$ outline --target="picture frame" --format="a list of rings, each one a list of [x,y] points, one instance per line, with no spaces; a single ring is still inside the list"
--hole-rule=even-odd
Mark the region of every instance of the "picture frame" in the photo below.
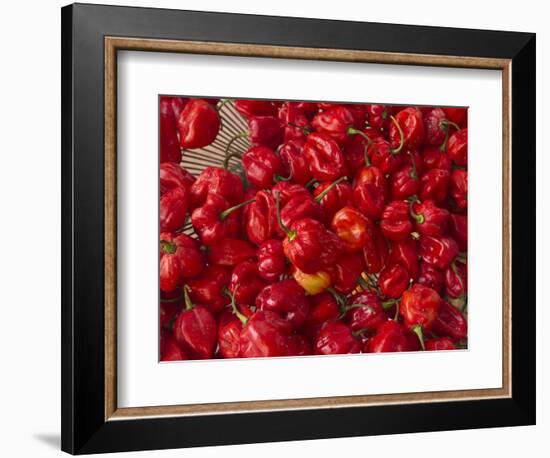
[[[535,260],[535,34],[525,33],[338,21],[79,4],[62,8],[62,450],[75,454],[340,437],[524,425],[535,425],[535,310]],[[500,388],[471,390],[220,403],[119,408],[117,404],[117,118],[117,53],[122,50],[339,62],[360,62],[394,65],[492,69],[502,72],[502,229],[503,233],[502,262],[502,354],[503,382]]]

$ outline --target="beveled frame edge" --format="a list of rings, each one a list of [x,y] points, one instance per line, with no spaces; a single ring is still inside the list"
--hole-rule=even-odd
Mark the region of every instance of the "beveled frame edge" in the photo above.
[[[381,405],[512,398],[511,337],[511,230],[511,99],[511,80],[512,60],[489,58],[331,49],[171,40],[116,37],[105,36],[104,41],[105,65],[105,145],[105,235],[105,390],[104,421],[139,419],[151,417],[209,415],[220,414],[353,407]],[[116,63],[118,50],[221,55],[336,61],[490,69],[502,70],[502,175],[503,185],[502,204],[503,244],[502,248],[503,260],[502,272],[503,278],[502,307],[503,328],[502,339],[502,356],[503,384],[501,388],[376,395],[330,397],[268,401],[250,401],[225,403],[117,408],[116,351],[116,88]]]

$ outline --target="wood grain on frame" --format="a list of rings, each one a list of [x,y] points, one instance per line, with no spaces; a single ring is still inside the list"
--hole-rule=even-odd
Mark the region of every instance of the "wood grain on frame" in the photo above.
[[[239,413],[263,411],[332,408],[370,405],[470,400],[511,397],[511,229],[511,60],[488,58],[375,52],[367,51],[221,43],[110,37],[105,37],[105,186],[105,349],[105,421],[136,419],[146,417]],[[490,69],[501,70],[503,95],[502,104],[503,204],[503,264],[502,268],[503,280],[502,304],[503,308],[502,352],[503,384],[502,388],[376,395],[350,396],[202,404],[124,408],[117,408],[116,269],[116,207],[117,203],[116,184],[116,83],[117,50],[124,50],[257,57],[411,65]]]

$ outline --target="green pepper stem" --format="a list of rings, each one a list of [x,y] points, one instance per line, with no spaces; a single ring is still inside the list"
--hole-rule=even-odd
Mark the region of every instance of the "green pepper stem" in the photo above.
[[[440,121],[440,127],[443,128],[447,128],[447,126],[451,126],[455,128],[456,130],[460,130],[460,126],[453,122],[445,119],[444,119]]]
[[[401,299],[389,299],[391,300],[383,301],[382,300],[381,305],[384,310],[388,310],[394,305],[399,304],[400,300]]]
[[[365,146],[364,149],[364,158],[366,168],[371,166],[371,162],[369,157],[368,154],[368,146]]]
[[[276,214],[278,223],[281,229],[287,236],[289,240],[290,241],[294,240],[297,234],[296,231],[291,231],[283,222],[281,217],[280,200],[280,191],[277,191],[276,196]]]
[[[287,177],[283,177],[283,176],[277,174],[274,176],[274,180],[276,183],[282,181],[290,181],[292,178],[292,172],[290,172],[290,173]]]
[[[373,141],[367,134],[362,131],[351,126],[349,126],[347,130],[347,134],[350,135],[359,135],[366,139],[368,143],[367,146],[374,142]]]
[[[252,199],[251,199],[231,207],[227,209],[220,213],[219,218],[222,221],[228,217],[232,212],[253,202],[257,199],[254,198]]]
[[[324,190],[317,196],[315,198],[316,203],[320,203],[327,194],[337,185],[348,178],[345,176],[343,176],[338,179],[332,183]]]
[[[404,134],[402,129],[398,122],[394,116],[390,116],[390,117],[392,121],[396,126],[400,135],[400,143],[399,147],[395,149],[391,149],[391,153],[394,154],[398,154],[402,149],[404,145]]]
[[[239,157],[241,156],[236,153],[230,153],[230,150],[234,142],[241,138],[247,137],[248,135],[248,131],[244,131],[237,134],[232,138],[231,138],[226,147],[225,151],[225,155],[223,165],[224,169],[227,169],[229,164],[229,160],[233,157]]]
[[[368,291],[372,289],[372,285],[370,284],[360,275],[357,282],[360,287],[366,291]]]
[[[190,310],[194,307],[189,295],[190,288],[186,285],[185,284],[183,288],[184,298],[185,308],[186,310]]]
[[[424,338],[423,333],[422,326],[417,324],[418,325],[414,325],[411,329],[417,336],[419,340],[422,350],[425,350]]]
[[[326,290],[333,296],[337,303],[341,311],[344,309],[345,303],[345,297],[337,291],[332,287],[328,287]]]
[[[409,212],[411,216],[418,224],[422,224],[426,221],[424,215],[416,213],[413,208],[414,203],[418,202],[418,197],[417,199],[415,195],[409,199]]]
[[[165,240],[161,240],[160,242],[160,246],[163,253],[168,254],[173,254],[176,252],[177,248],[176,244],[173,243]]]
[[[416,165],[416,161],[414,157],[414,155],[409,149],[408,153],[411,159],[412,169],[409,175],[410,175],[410,177],[416,180],[417,179],[418,179],[417,169]]]
[[[230,293],[232,312],[241,322],[244,326],[247,322],[248,318],[238,310],[236,303],[236,294],[240,284],[237,284],[234,289],[234,291]]]
[[[306,126],[299,126],[293,123],[287,123],[287,125],[292,127],[295,128],[300,129],[305,136],[309,135],[312,131],[310,127]]]

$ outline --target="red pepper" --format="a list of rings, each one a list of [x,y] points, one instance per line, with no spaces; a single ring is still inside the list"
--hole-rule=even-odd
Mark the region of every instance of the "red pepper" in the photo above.
[[[195,240],[186,235],[182,234],[175,236],[170,233],[161,233],[160,238],[160,289],[165,292],[170,292],[175,290],[181,283],[184,279],[196,276],[203,270],[204,266],[203,256]]]
[[[325,322],[336,320],[340,314],[340,309],[333,295],[328,292],[323,292],[309,298],[310,308],[303,325],[303,331],[306,336],[313,340],[316,336],[319,330]]]
[[[467,215],[457,214],[450,214],[450,231],[452,236],[456,241],[461,251],[467,251],[468,236],[468,232],[467,228],[468,226]]]
[[[404,148],[415,148],[419,146],[423,143],[425,134],[422,113],[417,107],[408,107],[398,112],[395,116],[396,123],[392,123],[389,128],[389,137],[392,148],[395,148],[402,143]],[[401,128],[403,137],[400,136],[399,127]]]
[[[310,122],[302,103],[292,102],[285,102],[279,110],[278,115],[279,119],[284,127],[284,141],[287,142],[290,140],[298,140],[305,141],[305,137],[311,130]]]
[[[467,123],[467,108],[448,107],[444,109],[447,119],[457,124],[462,127],[465,127]]]
[[[445,269],[458,254],[459,252],[458,246],[454,239],[447,237],[442,237],[438,238],[429,236],[423,236],[420,240],[419,253],[422,259],[426,262],[440,269]]]
[[[399,352],[414,351],[418,350],[418,340],[401,324],[392,320],[388,320],[384,322],[377,328],[376,333],[367,343],[367,351],[371,353],[390,352]]]
[[[405,268],[409,273],[410,277],[414,280],[416,280],[418,276],[418,258],[417,245],[416,241],[411,238],[407,238],[403,240],[391,243],[389,257],[387,263],[390,264],[398,264]]]
[[[184,225],[188,208],[188,191],[183,187],[177,187],[166,192],[160,199],[160,232],[170,232],[179,229]]]
[[[275,197],[278,193],[280,196],[280,204],[282,209],[293,197],[302,196],[302,198],[311,198],[311,194],[304,186],[287,181],[280,181],[272,187],[272,193]]]
[[[346,104],[345,107],[352,113],[354,120],[354,125],[362,129],[365,125],[367,120],[367,104]]]
[[[275,200],[269,191],[258,191],[255,196],[255,201],[249,205],[245,216],[246,230],[249,240],[257,246],[274,237],[278,230],[276,208]]]
[[[450,178],[449,185],[449,192],[451,196],[454,200],[456,206],[459,210],[463,210],[467,208],[468,204],[467,198],[468,190],[468,174],[466,170],[456,169],[458,170],[454,170]]]
[[[405,238],[409,237],[413,229],[409,213],[409,206],[407,202],[403,201],[393,201],[385,207],[380,224],[383,233],[389,240],[396,241],[404,240]]]
[[[285,204],[281,211],[281,219],[284,226],[289,227],[296,221],[306,218],[310,218],[322,222],[324,214],[323,209],[319,203],[311,197],[311,196],[308,192],[306,195],[300,194],[293,197]],[[278,231],[280,235],[284,235],[283,231],[280,227]]]
[[[176,314],[180,311],[181,307],[181,289],[177,288],[174,292],[178,294],[176,297],[170,299],[166,299],[162,297],[163,295],[161,290],[161,297],[159,310],[160,320],[160,328],[170,328],[173,320]]]
[[[352,254],[346,254],[342,256],[331,266],[328,269],[331,275],[333,281],[333,285],[336,290],[344,294],[347,294],[351,292],[356,288],[358,280],[365,268],[365,262],[361,253],[354,253]]]
[[[467,293],[467,265],[466,261],[459,258],[457,258],[449,265],[445,271],[445,283],[447,295],[451,298],[463,298]]]
[[[386,130],[389,128],[390,122],[391,111],[389,107],[385,105],[378,105],[373,104],[369,105],[366,105],[368,120],[369,125],[379,130]]]
[[[390,184],[391,196],[392,200],[405,200],[414,195],[418,192],[420,184],[420,180],[419,180],[415,165],[405,165],[397,171],[390,175],[389,184]]]
[[[344,243],[346,251],[350,253],[358,251],[365,247],[372,237],[373,223],[358,210],[350,206],[343,206],[334,216],[331,223],[331,227],[333,231]]]
[[[310,170],[313,177],[319,181],[332,181],[346,175],[346,166],[344,156],[338,144],[328,135],[319,133],[311,133],[307,138],[303,153],[308,161]]]
[[[377,140],[383,138],[379,131],[370,127],[364,128],[366,129],[361,130],[362,134],[357,134],[350,137],[343,147],[344,154],[348,171],[355,171],[366,165],[370,165],[370,160],[368,156],[368,148],[371,143],[372,142]]]
[[[444,282],[444,277],[442,272],[433,266],[423,261],[419,262],[419,272],[418,283],[431,288],[441,294],[443,288]]]
[[[450,136],[448,141],[448,145],[447,147],[449,156],[457,165],[462,166],[467,165],[468,145],[468,136],[467,129],[461,129]]]
[[[457,124],[447,119],[447,116],[444,110],[440,108],[433,108],[424,115],[424,125],[425,131],[424,144],[430,146],[435,146],[443,144],[448,136],[450,127],[459,128]]]
[[[291,323],[294,329],[299,329],[303,324],[309,309],[309,304],[304,291],[294,279],[289,279],[274,283],[263,288],[256,298],[255,306],[259,309],[265,311],[275,312]]]
[[[385,322],[388,318],[377,295],[369,291],[363,291],[348,298],[348,304],[345,308],[346,312],[345,319],[349,324],[354,332],[364,331],[370,334],[374,334],[380,325]]]
[[[433,324],[433,332],[442,337],[448,337],[456,341],[464,339],[467,337],[467,321],[463,314],[453,306],[446,301],[442,301],[439,310],[438,314]]]
[[[366,269],[367,273],[378,273],[385,265],[388,255],[388,244],[379,227],[373,224],[370,229],[366,245],[363,249],[363,254],[365,259]]]
[[[419,234],[437,237],[441,236],[447,232],[449,218],[450,214],[446,209],[439,208],[432,200],[427,200],[424,202],[415,202],[411,204],[411,214],[415,222],[415,229]]]
[[[256,146],[249,149],[242,157],[242,162],[245,173],[248,180],[252,185],[262,189],[267,189],[272,187],[275,176],[282,174],[282,165],[278,156],[269,148],[265,146]]]
[[[288,356],[304,356],[312,354],[312,350],[311,345],[308,339],[304,336],[300,334],[293,334],[289,336],[288,351]]]
[[[250,319],[246,320],[240,335],[239,345],[240,349],[240,357],[248,358],[253,357],[268,357],[287,356],[289,352],[290,337],[292,330],[291,324],[286,320],[282,318],[275,312],[261,310],[254,313]]]
[[[324,324],[320,330],[315,340],[314,349],[314,353],[318,355],[343,354],[359,353],[361,350],[361,344],[353,335],[350,327],[340,321],[332,321]]]
[[[260,246],[256,254],[258,259],[258,270],[260,277],[270,282],[273,282],[286,272],[286,261],[283,248],[283,243],[279,240],[273,239],[265,242]]]
[[[258,266],[256,262],[250,261],[244,261],[235,267],[232,273],[229,289],[235,296],[235,300],[242,305],[254,305],[257,294],[268,284],[259,275]]]
[[[168,191],[177,187],[182,187],[188,190],[195,181],[195,177],[191,173],[184,169],[178,164],[170,162],[167,162],[160,164],[160,194],[163,195]]]
[[[187,280],[186,284],[190,289],[189,293],[192,300],[204,304],[215,314],[222,310],[227,303],[227,299],[224,293],[224,289],[229,285],[231,275],[229,271],[222,267],[213,265],[208,267],[198,276]]]
[[[438,169],[442,169],[450,172],[452,167],[452,162],[448,155],[445,151],[445,149],[431,147],[427,147],[422,152],[422,161],[423,167],[427,170]]]
[[[439,294],[434,290],[428,287],[418,284],[414,284],[411,288],[403,293],[400,308],[400,313],[404,319],[404,324],[410,329],[418,335],[422,347],[424,346],[423,341],[423,334],[430,331],[437,316],[441,301]]]
[[[176,125],[176,116],[175,116],[172,104],[172,97],[166,97],[164,96],[160,98],[160,121],[159,125],[160,133],[160,162],[180,163],[181,159],[181,154]]]
[[[316,132],[330,136],[334,140],[340,145],[344,145],[350,135],[349,128],[356,129],[362,127],[362,125],[356,123],[356,120],[351,110],[344,106],[338,105],[319,113],[312,119],[312,125]]]
[[[385,267],[380,273],[378,283],[381,292],[385,297],[398,299],[408,287],[410,278],[407,270],[399,264],[395,264]]]
[[[237,305],[235,296],[239,288],[238,284],[231,296],[231,306],[225,308],[220,314],[218,320],[218,346],[220,355],[225,358],[236,358],[240,356],[240,335],[242,331],[244,323],[252,316],[253,312],[249,307],[241,305]]]
[[[179,141],[181,148],[189,149],[205,147],[212,143],[215,139],[220,129],[220,119],[216,108],[210,103],[201,99],[191,99],[182,111],[178,119],[177,124],[179,135]]]
[[[217,194],[225,198],[231,205],[235,205],[243,201],[244,194],[244,190],[242,182],[239,176],[225,169],[217,167],[208,167],[204,169],[190,188],[191,200],[193,208],[203,205],[206,199],[209,194]]]
[[[376,167],[368,166],[361,169],[357,174],[354,185],[353,200],[356,207],[369,218],[376,219],[380,217],[384,209],[388,196],[388,189],[386,179],[383,173]]]
[[[248,118],[255,116],[272,116],[276,115],[277,111],[277,107],[272,101],[264,100],[251,100],[241,99],[234,101],[234,105],[236,109],[243,117]]]
[[[421,189],[419,194],[421,201],[431,199],[438,204],[443,203],[447,197],[449,179],[450,175],[449,171],[441,169],[431,169],[424,174],[421,179]]]
[[[255,116],[248,119],[248,136],[252,145],[255,146],[264,146],[275,150],[283,141],[283,132],[281,123],[277,117],[273,116]]]
[[[403,155],[400,154],[401,148],[392,149],[389,142],[383,138],[376,138],[369,147],[368,153],[373,166],[377,167],[385,174],[393,173],[399,169],[403,160]]]
[[[330,224],[335,213],[343,207],[347,206],[352,204],[353,194],[353,188],[342,176],[340,179],[333,182],[325,182],[316,187],[313,193],[316,201],[323,207],[324,213],[324,220],[327,225]]]
[[[238,210],[244,206],[250,204],[252,201],[246,201],[231,207],[227,200],[219,194],[209,194],[203,206],[195,209],[191,216],[191,222],[196,233],[200,236],[201,240],[204,245],[213,245],[219,242],[226,237],[235,237],[239,230],[239,219]]]
[[[305,141],[300,139],[290,139],[285,142],[279,150],[279,154],[284,172],[286,177],[296,183],[304,185],[310,181],[312,177],[307,160],[303,152]]]
[[[210,248],[208,255],[208,260],[210,264],[222,266],[234,266],[255,256],[255,248],[248,242],[244,240],[231,238],[224,238],[218,243]]]
[[[189,297],[187,288],[184,286],[185,305],[185,309],[178,315],[174,324],[174,337],[176,341],[184,350],[188,355],[194,359],[209,359],[213,357],[214,352],[217,341],[217,323],[209,309],[202,305],[194,305]]]
[[[453,350],[457,348],[450,339],[444,337],[442,338],[435,338],[429,339],[425,341],[425,347],[427,351],[436,351]]]
[[[169,361],[187,360],[188,357],[181,347],[177,343],[173,337],[171,332],[166,330],[162,330],[160,338],[160,360],[164,362]]]

